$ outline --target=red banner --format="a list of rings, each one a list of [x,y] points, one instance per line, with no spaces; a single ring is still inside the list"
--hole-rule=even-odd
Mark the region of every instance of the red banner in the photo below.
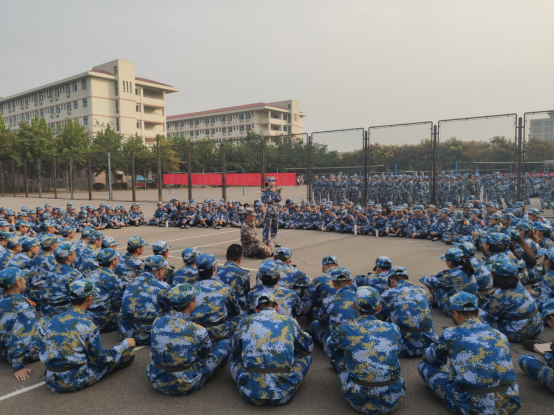
[[[261,173],[242,174],[234,173],[226,174],[226,184],[229,186],[260,186]],[[221,186],[222,184],[221,174],[211,174],[191,174],[192,185],[200,185]],[[266,173],[266,178],[273,175],[277,180],[277,186],[296,186],[296,173]],[[180,174],[163,174],[163,181],[164,185],[188,185],[188,174],[178,173]]]

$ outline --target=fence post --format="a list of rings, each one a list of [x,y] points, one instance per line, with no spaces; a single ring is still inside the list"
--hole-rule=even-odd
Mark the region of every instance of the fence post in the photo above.
[[[108,184],[109,200],[112,201],[113,199],[112,187],[111,168],[111,156],[110,152],[107,152],[108,172],[107,171],[108,177]]]
[[[517,201],[523,201],[524,199],[523,191],[522,186],[522,152],[523,132],[523,128],[522,117],[519,117],[518,122],[517,147],[516,179],[517,177],[516,189]]]
[[[437,149],[437,126],[434,124],[432,132],[432,169],[431,182],[432,180],[431,187],[431,201],[434,205],[437,203],[436,198],[437,174],[437,158],[438,154]]]
[[[1,178],[0,176],[1,188],[1,192],[3,198],[4,196],[4,177],[3,162],[0,161],[0,172]]]
[[[24,182],[25,195],[27,199],[28,197],[28,185],[27,170],[27,166],[26,159],[24,159]]]
[[[57,199],[57,169],[56,158],[54,155],[53,160],[53,182],[54,194],[54,198]]]
[[[73,200],[74,185],[73,182],[73,165],[72,156],[69,156],[69,171],[70,189],[70,199]]]
[[[131,169],[132,189],[132,202],[136,202],[136,179],[135,166],[134,151],[131,151]]]
[[[89,196],[89,200],[92,200],[92,196],[91,179],[91,159],[90,154],[87,154],[87,184]]]
[[[163,179],[162,175],[161,156],[161,150],[160,145],[158,139],[157,158],[157,164],[158,164],[157,168],[158,186],[157,185],[158,191],[158,200],[162,202],[162,197]]]
[[[188,189],[188,199],[191,200],[192,198],[192,170],[191,161],[192,145],[190,142],[187,148],[187,161]]]
[[[265,185],[265,150],[264,146],[265,144],[265,140],[262,136],[261,143],[261,189],[264,189]]]
[[[39,158],[37,159],[38,175],[38,184],[39,198],[42,198],[42,184],[41,165],[41,159]]]
[[[307,181],[308,184],[307,189],[307,201],[313,202],[313,183],[312,160],[312,151],[313,139],[312,135],[308,135],[308,158]]]
[[[13,182],[13,197],[17,196],[16,195],[16,186],[15,169],[15,163],[12,159],[12,174]]]
[[[221,152],[221,164],[222,186],[222,197],[225,202],[227,200],[226,191],[226,170],[225,149],[225,141],[223,141],[222,140],[220,154]]]
[[[363,147],[364,175],[364,179],[363,202],[363,207],[367,207],[368,197],[369,175],[368,153],[369,143],[369,135],[368,131],[364,131]]]

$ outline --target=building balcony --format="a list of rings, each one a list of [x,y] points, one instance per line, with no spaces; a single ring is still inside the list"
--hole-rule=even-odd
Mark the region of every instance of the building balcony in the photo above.
[[[165,117],[166,116],[153,114],[143,113],[142,116],[142,120],[147,123],[161,124],[165,123],[166,119]]]
[[[155,108],[164,108],[165,106],[165,100],[161,97],[148,96],[144,95],[141,100],[143,105]],[[136,101],[139,102],[139,100]]]

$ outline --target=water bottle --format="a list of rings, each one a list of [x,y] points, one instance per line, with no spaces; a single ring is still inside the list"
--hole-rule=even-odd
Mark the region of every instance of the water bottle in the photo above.
[[[358,227],[355,223],[354,228],[354,235],[357,235],[357,231]]]
[[[168,222],[166,219],[165,226],[167,229],[168,227]]]

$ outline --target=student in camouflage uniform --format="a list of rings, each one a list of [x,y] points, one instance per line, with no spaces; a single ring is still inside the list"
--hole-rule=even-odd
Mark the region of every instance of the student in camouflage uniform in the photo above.
[[[171,284],[172,286],[176,286],[180,284],[185,283],[195,284],[199,282],[198,271],[196,264],[198,258],[202,255],[201,251],[193,247],[189,247],[184,249],[181,254],[184,262],[184,266],[175,272]]]
[[[250,273],[246,270],[241,268],[240,265],[242,260],[243,250],[239,244],[233,244],[228,247],[226,255],[226,261],[224,265],[217,267],[217,271],[214,278],[222,284],[228,285],[233,289],[242,312],[246,312],[247,308],[247,296],[250,291]]]
[[[12,235],[7,238],[7,246],[6,244],[7,249],[3,251],[3,252],[0,256],[0,268],[4,268],[5,266],[16,254],[21,252],[22,248],[22,240],[23,240],[20,236],[16,235]]]
[[[401,357],[410,357],[421,356],[426,348],[432,343],[437,341],[437,337],[434,331],[432,316],[432,309],[424,289],[414,285],[410,282],[407,270],[403,267],[392,267],[389,272],[390,289],[385,290],[381,295],[381,311],[377,314],[378,318],[398,325],[402,335],[401,349],[399,353]]]
[[[531,355],[522,355],[519,359],[519,365],[524,372],[526,374],[548,388],[552,392],[554,392],[554,351],[550,343],[550,351],[546,352],[538,351],[534,347],[535,340],[524,340],[523,344],[526,348],[530,349],[539,354],[544,358],[544,361]],[[543,304],[541,316],[550,327],[554,329],[554,299],[551,298]]]
[[[293,399],[302,381],[306,376],[312,361],[313,342],[310,336],[304,332],[295,320],[290,317],[278,313],[279,306],[277,298],[272,293],[264,293],[257,297],[254,302],[256,314],[249,315],[242,320],[239,329],[232,334],[230,367],[231,373],[238,387],[240,394],[247,403],[260,406],[267,405],[276,406],[288,403]]]
[[[303,312],[309,320],[316,317],[324,299],[336,292],[336,290],[333,285],[331,277],[329,273],[331,271],[339,266],[337,258],[332,255],[323,257],[322,262],[322,275],[312,280],[308,286],[305,296],[301,300],[302,308]]]
[[[289,248],[281,247],[276,250],[274,259],[280,270],[280,276],[279,285],[288,289],[293,289],[297,294],[299,298],[302,298],[310,282],[309,277],[303,272],[296,268],[296,266],[291,264],[292,262],[292,252]],[[259,278],[259,272],[256,278],[256,286],[263,285]]]
[[[366,275],[360,275],[356,276],[355,281],[355,287],[370,286],[376,289],[380,294],[389,288],[389,272],[393,265],[392,261],[389,257],[381,256],[376,259],[375,265],[373,269],[373,273],[369,273]]]
[[[200,281],[195,286],[200,290],[196,298],[197,304],[195,309],[191,313],[190,318],[196,323],[206,328],[212,342],[227,338],[228,339],[238,326],[241,316],[241,309],[234,291],[230,286],[221,283],[214,278],[217,271],[217,261],[213,255],[209,253],[205,253],[200,256],[197,261],[198,272]]]
[[[118,329],[118,320],[117,313],[121,305],[123,294],[122,284],[114,271],[118,263],[118,256],[115,250],[107,248],[99,251],[96,256],[99,266],[99,268],[86,277],[87,279],[94,283],[97,290],[93,303],[86,311],[87,316],[98,325],[100,332],[110,332]]]
[[[139,257],[143,255],[145,248],[149,243],[139,236],[135,236],[128,239],[127,248],[127,253],[119,258],[118,265],[114,271],[122,280],[123,289],[125,289],[131,280],[142,274],[144,263]]]
[[[170,286],[163,281],[168,263],[160,256],[155,255],[147,258],[144,263],[144,272],[139,276],[133,279],[126,288],[123,297],[119,314],[119,332],[122,338],[133,337],[136,341],[137,345],[149,345],[150,341],[151,329],[153,321],[157,318],[170,310],[171,306],[167,296]]]
[[[360,412],[368,414],[388,414],[394,412],[404,399],[405,382],[400,376],[401,369],[399,361],[399,353],[401,346],[401,333],[396,325],[378,320],[375,315],[381,310],[378,291],[371,287],[361,287],[356,290],[354,308],[359,317],[344,324],[338,325],[327,340],[326,351],[339,374],[343,395],[353,408]]]
[[[352,285],[352,280],[350,271],[344,267],[338,267],[331,270],[329,274],[331,278],[333,286],[336,292],[323,300],[321,307],[318,311],[317,319],[312,321],[310,328],[315,337],[325,348],[327,340],[334,329],[339,325],[350,321],[358,317],[357,312],[352,308],[355,298],[355,291]]]
[[[40,344],[47,321],[46,317],[35,321],[35,303],[27,298],[23,297],[26,285],[26,277],[28,271],[13,267],[9,267],[0,271],[0,289],[4,289],[4,294],[0,299],[0,359],[12,365],[15,378],[20,381],[28,379],[31,373],[31,369],[25,368],[25,364],[39,360]]]
[[[55,393],[76,392],[92,385],[108,374],[131,365],[135,358],[134,353],[135,342],[133,338],[127,338],[110,349],[102,349],[99,329],[86,315],[86,309],[91,306],[96,290],[94,284],[88,280],[80,279],[72,282],[69,286],[72,308],[52,318],[46,328],[40,354],[40,360],[46,367],[44,379],[49,389]]]
[[[256,228],[263,224],[265,219],[266,211],[265,207],[261,206],[261,217],[256,221],[256,214],[253,208],[246,208],[245,213],[246,217],[244,222],[241,227],[241,244],[243,248],[243,253],[245,257],[258,257],[256,258],[264,259],[271,255],[273,245],[266,245],[257,234]]]
[[[452,413],[461,414],[514,414],[520,407],[519,387],[515,382],[515,374],[512,364],[510,345],[505,335],[481,322],[478,317],[479,306],[477,298],[472,294],[461,292],[449,298],[449,308],[453,318],[458,326],[453,328],[446,328],[436,343],[434,343],[425,351],[424,358],[419,364],[418,369],[421,376],[426,383],[445,404]],[[450,369],[444,367],[450,359]]]
[[[187,395],[198,391],[215,371],[225,366],[230,354],[229,339],[223,339],[213,345],[205,328],[191,321],[190,315],[196,306],[196,297],[199,292],[197,287],[183,282],[169,290],[168,297],[172,304],[172,308],[169,313],[155,320],[152,327],[150,356],[152,360],[146,369],[146,374],[153,387],[160,392],[170,395]]]

